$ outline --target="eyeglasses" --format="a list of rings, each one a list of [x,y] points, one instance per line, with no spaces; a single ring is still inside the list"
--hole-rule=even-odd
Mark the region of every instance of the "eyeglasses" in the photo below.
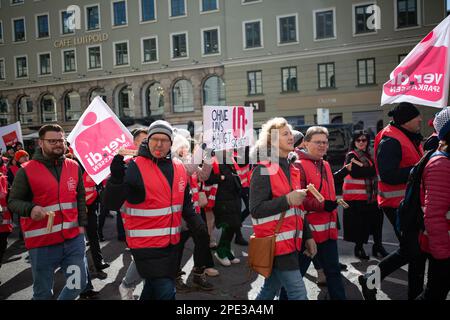
[[[324,145],[325,146],[329,145],[329,142],[327,141],[311,141],[311,143],[313,143],[318,146],[320,145]]]
[[[369,141],[366,139],[356,139],[355,141],[359,143],[361,142],[361,143]]]
[[[42,139],[40,140],[46,141],[51,145],[56,145],[58,143],[63,144],[67,141],[64,139]]]
[[[150,139],[149,137],[149,142],[153,143],[154,144],[159,144],[161,141],[161,144],[169,144],[171,141],[168,139],[159,139],[151,137]]]

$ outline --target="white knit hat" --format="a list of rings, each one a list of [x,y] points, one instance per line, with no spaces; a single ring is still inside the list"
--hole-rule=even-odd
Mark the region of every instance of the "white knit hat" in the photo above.
[[[450,107],[444,107],[435,117],[433,123],[433,125],[436,130],[438,134],[439,139],[444,139],[446,135],[450,132]]]

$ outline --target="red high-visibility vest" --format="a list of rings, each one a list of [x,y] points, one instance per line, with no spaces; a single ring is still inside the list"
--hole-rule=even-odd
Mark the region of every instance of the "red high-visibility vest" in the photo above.
[[[301,250],[303,231],[303,222],[301,206],[291,206],[286,213],[279,231],[276,237],[275,254],[276,256],[288,254],[297,251]],[[300,189],[300,174],[299,170],[291,165],[290,168],[290,182],[278,164],[267,162],[266,161],[259,163],[271,171],[270,180],[272,195],[272,199],[283,197],[293,190]],[[268,217],[257,219],[252,218],[252,221],[255,237],[260,238],[273,235],[277,224],[281,216],[282,212],[278,213]]]
[[[349,174],[344,178],[343,189],[343,199],[346,201],[367,201],[368,197],[365,180],[364,178],[354,178]],[[355,155],[356,159],[361,162],[361,160],[358,155],[355,151],[350,151],[349,154]],[[368,159],[371,166],[373,165],[372,160]],[[355,166],[355,164],[352,165]]]
[[[192,200],[195,212],[198,214],[201,214],[201,209],[199,203],[199,185],[197,175],[195,172],[194,174],[189,177],[189,183],[192,194]]]
[[[379,207],[385,207],[398,208],[401,201],[405,197],[406,184],[391,185],[383,182],[379,176],[379,170],[377,162],[377,157],[378,147],[383,137],[387,136],[398,140],[401,146],[402,156],[399,166],[399,169],[413,166],[420,160],[423,155],[423,150],[422,146],[416,147],[410,139],[400,130],[394,126],[389,125],[377,134],[374,143],[375,165],[378,178],[378,192],[377,199]]]
[[[143,179],[145,190],[145,197],[144,201],[138,204],[132,204],[126,201],[121,210],[126,236],[128,247],[135,249],[148,248],[161,248],[178,244],[180,239],[182,212],[184,198],[184,194],[188,179],[186,171],[182,162],[177,159],[172,160],[174,171],[173,183],[170,187],[166,178],[159,168],[151,159],[139,156],[134,159]]]
[[[321,243],[331,239],[336,241],[338,237],[337,222],[337,210],[330,212],[323,211],[321,212],[309,211],[306,216],[313,234],[313,237],[316,243]],[[311,183],[317,188],[326,200],[336,201],[336,197],[333,176],[329,163],[326,161],[322,161],[326,172],[326,178],[322,177],[320,173],[316,174],[317,168],[313,161],[308,159],[303,159],[295,162],[300,164],[305,172],[307,185]],[[309,191],[307,194],[307,198],[312,198],[314,197]],[[322,185],[321,190],[319,190],[321,185]]]
[[[203,191],[204,191],[206,195],[208,200],[208,204],[206,205],[206,209],[210,209],[214,208],[215,204],[215,199],[217,192],[218,188],[218,184],[208,185],[203,184]],[[213,158],[212,167],[213,173],[217,175],[221,173],[220,172],[218,161],[216,157]]]
[[[0,221],[0,233],[8,233],[12,232],[13,228],[13,223],[11,214],[9,210],[8,210],[6,198],[7,198],[8,188],[8,186],[7,177],[3,175],[1,176],[0,177],[0,192],[2,195],[0,199],[1,213],[3,216],[2,221]]]
[[[15,177],[20,168],[19,166],[15,165],[11,165],[9,168],[13,175]]]
[[[83,175],[83,180],[85,188],[86,194],[86,205],[90,205],[96,201],[98,194],[96,187],[96,184],[92,179],[87,173],[88,172],[84,172]]]
[[[38,161],[32,160],[23,165],[33,196],[32,202],[37,205],[43,207],[46,212],[52,211],[55,212],[54,223],[51,231],[47,230],[48,216],[39,221],[32,220],[31,217],[21,217],[20,220],[26,247],[28,249],[47,246],[61,243],[68,239],[76,238],[79,234],[77,202],[77,193],[79,166],[75,161],[68,159],[64,159],[62,166],[61,176],[58,182],[45,165]]]
[[[250,165],[248,164],[242,167],[240,167],[233,157],[233,162],[236,172],[238,175],[241,182],[241,186],[244,188],[248,188],[250,185]]]

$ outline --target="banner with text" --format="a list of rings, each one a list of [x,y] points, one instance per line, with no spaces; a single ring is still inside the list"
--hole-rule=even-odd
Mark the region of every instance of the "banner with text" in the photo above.
[[[80,161],[88,174],[97,184],[101,183],[110,173],[110,165],[113,158],[117,153],[120,148],[134,149],[133,138],[130,132],[121,122],[105,102],[100,97],[96,97],[85,111],[68,137],[68,141],[76,156]]]
[[[21,129],[20,122],[17,122],[6,126],[0,127],[0,144],[1,152],[5,152],[7,146],[14,146],[17,142],[21,142],[23,145],[22,133]]]
[[[253,137],[253,107],[235,106],[203,106],[203,142],[207,144],[207,147],[216,150],[233,149],[248,146],[252,143]]]

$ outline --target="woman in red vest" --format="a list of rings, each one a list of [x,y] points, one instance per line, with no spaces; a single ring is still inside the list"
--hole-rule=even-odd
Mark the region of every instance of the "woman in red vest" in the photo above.
[[[4,253],[7,247],[7,238],[13,230],[12,217],[7,207],[7,200],[8,186],[7,177],[0,172],[0,268],[1,266]]]
[[[356,131],[353,135],[349,151],[345,160],[345,166],[335,174],[335,179],[339,180],[337,176],[344,177],[345,175],[343,186],[343,199],[349,204],[349,208],[344,210],[343,220],[344,226],[344,240],[355,243],[354,253],[355,257],[362,259],[369,259],[369,256],[364,252],[363,244],[367,243],[369,235],[373,234],[374,244],[372,250],[373,257],[384,257],[388,254],[382,245],[382,236],[383,214],[377,204],[377,189],[376,172],[373,160],[369,152],[370,136],[367,132],[361,131]],[[364,165],[362,167],[352,162],[353,159]]]
[[[256,151],[259,155],[260,161],[253,171],[250,187],[250,211],[255,237],[266,237],[274,234],[278,221],[282,219],[281,226],[276,237],[275,256],[271,275],[265,279],[263,286],[255,299],[260,300],[270,300],[279,294],[281,287],[285,288],[289,300],[307,300],[307,295],[303,280],[299,270],[299,255],[302,249],[302,240],[304,240],[305,254],[311,257],[316,254],[316,247],[307,222],[303,220],[302,203],[306,195],[305,191],[300,189],[300,172],[288,160],[289,153],[294,150],[294,141],[290,126],[284,118],[273,118],[263,125],[257,145]],[[267,154],[271,150],[279,150],[276,154]],[[276,144],[272,145],[272,140],[276,140]],[[277,133],[277,137],[271,135]]]
[[[314,239],[317,244],[317,256],[325,274],[328,288],[331,299],[336,299],[341,300],[346,299],[345,289],[342,282],[338,257],[337,238],[338,238],[337,219],[337,206],[333,175],[329,163],[322,158],[328,151],[328,131],[325,127],[313,126],[308,129],[304,138],[306,151],[299,151],[299,160],[295,163],[301,173],[301,189],[306,188],[308,184],[313,184],[317,190],[321,193],[325,200],[321,203],[309,192],[304,202],[304,207],[307,212],[306,216],[312,231]],[[311,262],[310,258],[306,256],[300,256],[300,270],[303,276],[305,274]]]

